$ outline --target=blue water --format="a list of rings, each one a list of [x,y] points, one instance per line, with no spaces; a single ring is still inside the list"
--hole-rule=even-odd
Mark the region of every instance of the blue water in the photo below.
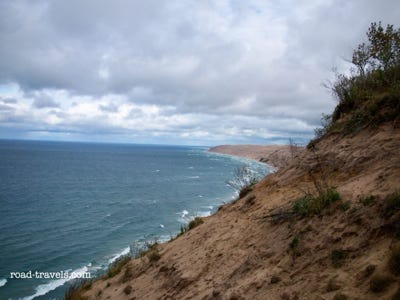
[[[202,216],[209,215],[223,202],[229,201],[235,197],[235,193],[225,182],[232,178],[234,169],[245,162],[261,176],[269,172],[266,166],[255,162],[207,152],[206,148],[194,147],[74,143],[25,141],[0,141],[0,299],[61,299],[69,283],[64,280],[36,279],[10,279],[10,272],[55,272],[69,270],[84,270],[93,274],[105,268],[113,259],[129,250],[129,246],[136,241],[159,239],[166,240],[177,233],[182,225],[197,215]]]

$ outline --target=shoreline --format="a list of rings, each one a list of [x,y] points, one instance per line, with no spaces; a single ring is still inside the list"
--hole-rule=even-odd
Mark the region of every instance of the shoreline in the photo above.
[[[255,160],[259,162],[264,163],[276,170],[286,165],[289,159],[305,148],[302,147],[286,145],[251,145],[220,145],[212,147],[207,150],[210,152],[224,154],[239,157]]]

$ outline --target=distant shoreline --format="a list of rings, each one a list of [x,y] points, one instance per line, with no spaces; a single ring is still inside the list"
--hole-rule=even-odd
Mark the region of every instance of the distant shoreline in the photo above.
[[[286,165],[288,160],[292,155],[292,151],[291,146],[287,145],[220,145],[218,146],[212,147],[207,151],[218,153],[242,157],[259,161],[267,164],[275,168],[280,168]],[[295,147],[298,149],[302,147]]]

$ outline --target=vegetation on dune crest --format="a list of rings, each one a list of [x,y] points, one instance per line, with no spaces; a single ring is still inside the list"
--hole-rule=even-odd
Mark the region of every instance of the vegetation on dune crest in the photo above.
[[[391,25],[387,25],[385,29],[380,22],[378,23],[372,23],[367,32],[368,42],[360,44],[354,51],[351,61],[354,65],[349,76],[342,74],[337,74],[336,82],[331,87],[333,93],[339,102],[332,115],[323,115],[322,120],[322,127],[315,130],[316,140],[310,142],[309,146],[312,146],[315,142],[327,133],[336,132],[341,132],[345,134],[354,134],[367,126],[374,127],[386,122],[392,122],[394,127],[400,120],[400,29],[396,29]]]

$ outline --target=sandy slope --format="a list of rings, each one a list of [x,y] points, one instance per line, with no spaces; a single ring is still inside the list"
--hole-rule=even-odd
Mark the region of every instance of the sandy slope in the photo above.
[[[303,150],[303,148],[294,146],[282,145],[221,145],[210,148],[209,151],[218,153],[227,154],[231,155],[244,157],[264,162],[270,165],[278,168],[286,165],[289,159],[298,154],[298,152]]]
[[[146,257],[130,261],[117,276],[96,281],[82,294],[90,299],[332,299],[339,293],[347,295],[348,299],[390,299],[397,289],[400,278],[390,275],[393,280],[385,291],[375,294],[370,291],[371,276],[378,274],[389,274],[387,262],[391,248],[396,241],[393,237],[394,222],[399,218],[398,213],[389,218],[382,215],[382,198],[400,188],[400,130],[382,126],[379,130],[363,132],[354,137],[328,136],[313,149],[300,152],[285,166],[258,183],[249,194],[233,203],[224,206],[214,215],[205,219],[204,223],[169,242],[158,246],[161,259],[152,262]],[[292,217],[287,220],[270,218],[275,214],[289,209],[292,202],[308,191],[314,192],[313,178],[337,188],[342,198],[338,203],[326,209],[319,215],[302,218]],[[360,196],[376,195],[377,203],[366,207],[359,201]],[[343,253],[345,257],[336,262],[334,253]],[[122,291],[128,286],[133,287],[129,294]],[[375,274],[369,275],[367,268]]]

